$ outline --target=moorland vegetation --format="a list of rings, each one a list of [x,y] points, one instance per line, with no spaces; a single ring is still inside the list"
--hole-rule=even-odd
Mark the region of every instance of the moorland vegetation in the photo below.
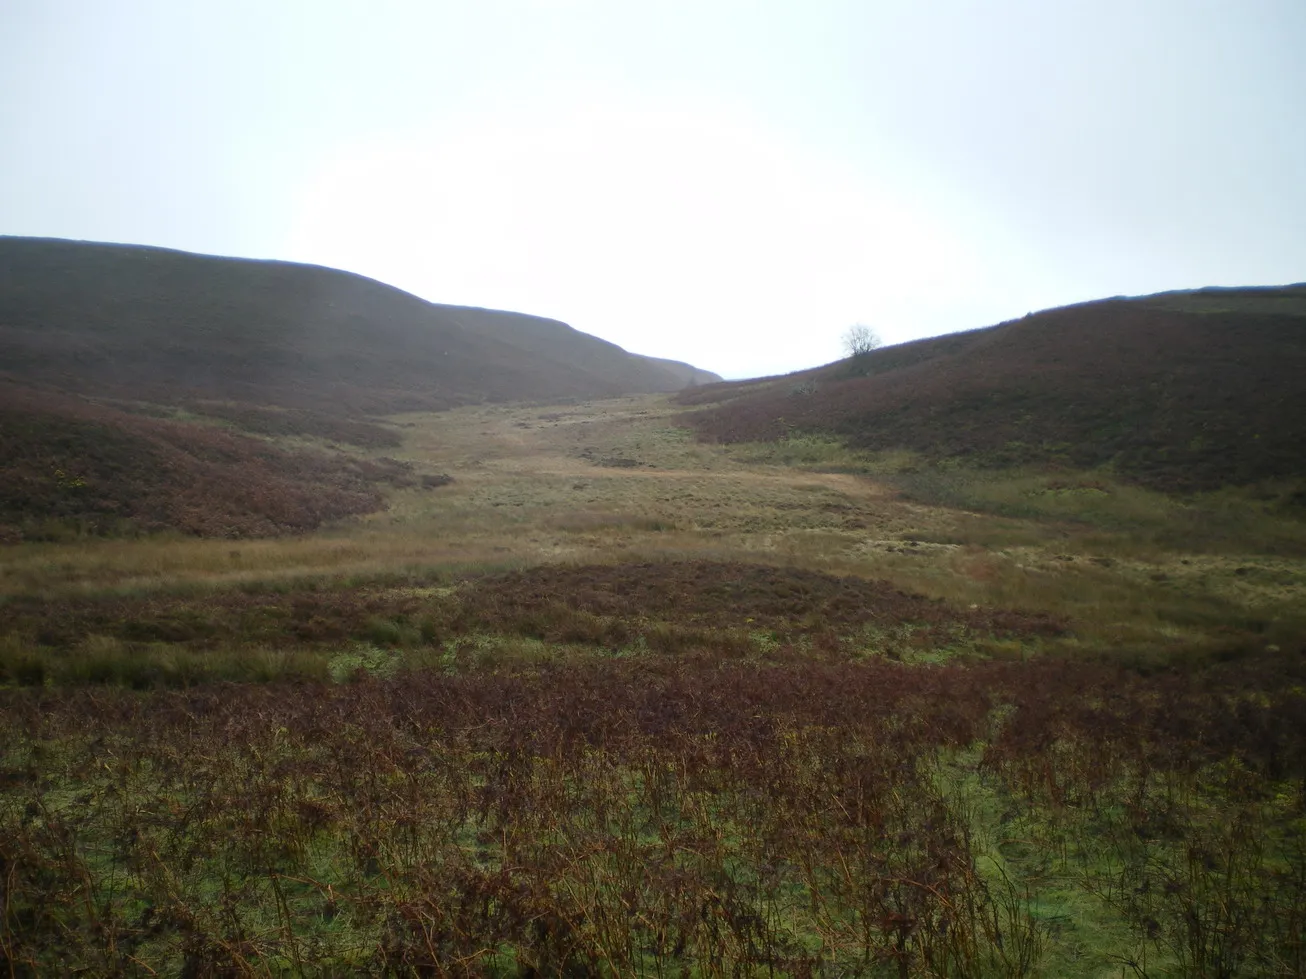
[[[827,368],[801,393],[794,378],[617,400],[493,405],[339,419],[361,427],[305,434],[306,406],[222,400],[243,422],[186,408],[25,393],[12,423],[39,425],[45,397],[86,429],[82,460],[151,459],[180,483],[193,477],[170,446],[245,486],[261,464],[317,507],[338,492],[380,499],[294,525],[246,527],[242,538],[138,530],[25,538],[0,550],[0,962],[11,975],[1294,976],[1306,968],[1306,522],[1293,500],[1301,481],[1278,449],[1230,464],[1172,480],[1169,461],[1120,441],[1115,455],[1001,454],[973,432],[963,442],[894,442],[861,441],[834,407],[878,405],[862,385],[921,352],[889,347]],[[70,493],[100,492],[106,477],[68,452],[27,468],[33,480],[55,466]],[[1081,388],[1063,387],[1066,430],[1078,432]],[[1294,390],[1260,373],[1269,399]],[[973,382],[938,348],[960,389]],[[71,428],[42,435],[53,454]],[[123,431],[143,444],[115,449]]]
[[[0,363],[13,379],[75,393],[167,404],[204,400],[352,415],[381,414],[501,400],[559,400],[681,389],[687,367],[638,356],[551,319],[515,313],[433,304],[380,282],[337,270],[292,263],[224,258],[137,246],[0,236]],[[720,380],[706,371],[697,371],[699,380]]]
[[[1300,410],[1306,373],[1306,284],[1279,288],[1204,290],[1131,299],[1112,299],[1046,311],[992,327],[863,352],[847,360],[797,375],[739,385],[709,385],[682,393],[681,403],[704,406],[692,420],[702,434],[724,441],[771,441],[793,435],[828,434],[867,450],[907,449],[939,459],[999,468],[1031,463],[1081,469],[1105,467],[1147,486],[1177,493],[1300,478],[1306,470],[1306,413]]]

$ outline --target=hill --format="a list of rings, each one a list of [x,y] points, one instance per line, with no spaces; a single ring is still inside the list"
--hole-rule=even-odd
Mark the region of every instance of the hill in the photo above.
[[[479,401],[585,398],[680,389],[685,383],[679,372],[552,320],[520,314],[434,304],[359,275],[299,264],[212,257],[136,246],[0,237],[0,364],[15,378],[75,392],[173,403],[188,398],[359,414],[436,409]]]
[[[359,275],[290,263],[218,258],[137,246],[0,237],[0,511],[0,541],[170,529],[210,536],[244,536],[300,531],[382,506],[379,483],[416,484],[423,476],[392,460],[371,460],[330,449],[343,443],[369,450],[398,446],[399,434],[375,416],[488,401],[577,399],[678,390],[704,371],[636,355],[556,321],[515,313],[437,305]],[[268,440],[288,436],[330,443],[317,449],[279,447]],[[444,477],[427,473],[424,482],[437,486]]]
[[[890,347],[799,374],[744,383],[711,385],[680,394],[683,403],[703,406],[691,419],[703,435],[726,442],[781,439],[793,433],[827,433],[865,450],[909,449],[937,458],[967,459],[984,465],[1055,463],[1084,468],[1109,466],[1128,479],[1163,490],[1189,491],[1303,476],[1306,466],[1306,284],[1279,288],[1213,289],[1098,301],[1045,311],[997,326]]]

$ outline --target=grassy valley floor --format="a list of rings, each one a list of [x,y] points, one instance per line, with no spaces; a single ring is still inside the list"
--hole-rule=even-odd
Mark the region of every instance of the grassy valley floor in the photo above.
[[[822,438],[721,446],[698,443],[681,424],[685,408],[649,397],[556,406],[473,407],[393,419],[404,445],[383,452],[454,482],[387,489],[389,510],[296,537],[241,541],[166,537],[12,545],[0,552],[0,961],[14,974],[347,975],[1288,976],[1306,971],[1306,526],[1267,489],[1173,499],[1125,484],[1105,472],[939,468],[900,453],[861,454]]]

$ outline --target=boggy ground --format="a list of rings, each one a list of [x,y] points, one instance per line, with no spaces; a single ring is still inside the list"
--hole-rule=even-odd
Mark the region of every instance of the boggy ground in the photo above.
[[[6,547],[0,561],[0,961],[13,973],[244,975],[1301,975],[1306,924],[1306,671],[1301,524],[1236,495],[1173,500],[1116,483],[1108,473],[927,471],[912,460],[852,453],[827,439],[725,447],[696,443],[678,425],[681,409],[654,398],[562,406],[474,408],[393,420],[405,443],[383,451],[455,478],[437,490],[391,489],[389,511],[292,539],[231,542],[172,537]]]

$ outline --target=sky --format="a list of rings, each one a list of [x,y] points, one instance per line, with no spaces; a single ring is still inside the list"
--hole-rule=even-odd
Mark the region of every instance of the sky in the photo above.
[[[433,301],[516,310],[553,317],[637,352],[688,361],[731,378],[780,373],[836,360],[847,327],[863,322],[889,343],[977,327],[1075,301],[1211,285],[1276,284],[1306,280],[1306,0],[366,0],[0,0],[0,233],[139,243],[208,253],[315,263],[365,274]]]

